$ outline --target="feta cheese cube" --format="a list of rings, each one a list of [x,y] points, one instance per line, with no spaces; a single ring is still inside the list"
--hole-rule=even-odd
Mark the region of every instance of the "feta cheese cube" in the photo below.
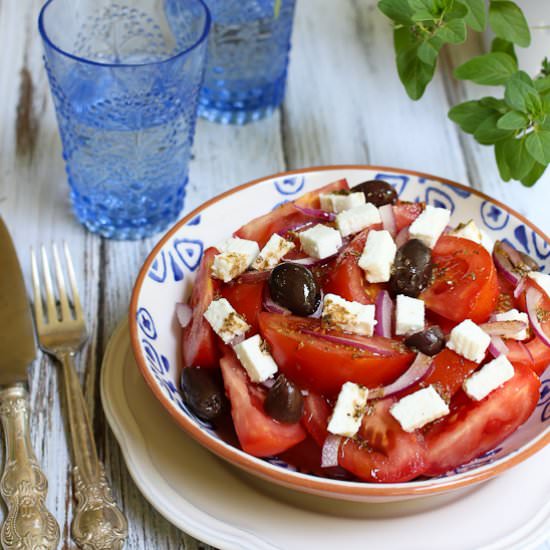
[[[466,223],[460,223],[455,229],[451,230],[449,234],[455,236],[467,239],[482,245],[487,249],[489,253],[492,253],[494,243],[485,231],[479,229],[473,220],[470,220]]]
[[[256,383],[264,381],[273,376],[278,371],[278,367],[270,353],[265,342],[262,339],[258,333],[233,347],[237,357],[247,372],[251,381]]]
[[[321,224],[317,224],[312,228],[299,233],[300,243],[305,253],[314,258],[321,259],[328,257],[338,252],[342,244],[342,240],[338,231],[330,227]]]
[[[391,276],[391,269],[393,264],[397,249],[396,245],[391,235],[388,231],[384,230],[379,231],[371,230],[368,234],[366,242],[361,256],[357,264],[366,272],[366,278],[368,282],[375,283],[388,282]]]
[[[474,373],[464,381],[463,388],[466,394],[472,399],[479,401],[483,399],[492,392],[514,376],[514,368],[505,355],[500,355],[485,365],[479,370]]]
[[[327,428],[332,434],[348,437],[353,437],[359,429],[364,415],[365,414],[368,395],[368,388],[351,382],[345,382],[341,389],[335,406]]]
[[[342,236],[343,237],[359,232],[369,226],[377,223],[381,223],[381,218],[378,210],[371,202],[355,207],[337,214],[336,219],[336,225]]]
[[[327,328],[337,328],[341,330],[362,335],[372,336],[376,322],[375,319],[375,305],[366,305],[353,301],[348,301],[334,294],[325,294],[322,315],[322,325]]]
[[[548,274],[536,271],[530,271],[527,276],[534,281],[550,298],[550,275]]]
[[[450,213],[449,209],[434,207],[428,204],[425,209],[412,223],[409,228],[410,238],[415,238],[420,240],[429,247],[433,248],[450,221]]]
[[[251,264],[255,259],[259,252],[259,245],[254,241],[237,238],[230,238],[215,246],[222,253],[215,255],[211,270],[212,276],[225,282],[228,282],[243,273]]]
[[[336,213],[338,213],[366,203],[366,199],[364,193],[360,192],[353,193],[345,194],[333,193],[320,195],[320,200],[321,208],[324,210]]]
[[[400,294],[396,298],[396,335],[403,335],[420,331],[424,329],[425,321],[425,305],[423,300]]]
[[[521,321],[526,323],[526,328],[519,331],[514,334],[506,337],[518,340],[523,340],[527,339],[529,335],[527,327],[529,327],[529,322],[527,313],[518,311],[517,309],[512,309],[505,312],[495,314],[495,321]]]
[[[399,423],[405,432],[411,432],[424,426],[429,423],[449,414],[449,408],[447,404],[441,397],[432,385],[406,396],[390,407],[390,413]]]
[[[486,351],[490,343],[490,336],[470,319],[466,319],[452,329],[447,346],[458,354],[469,360],[479,363],[484,359]]]
[[[236,311],[225,297],[217,300],[213,300],[205,311],[204,316],[216,334],[227,344],[244,335],[250,328],[248,324]]]
[[[296,247],[294,243],[285,239],[274,233],[267,242],[253,262],[252,264],[252,268],[258,270],[263,270],[271,268],[278,264],[281,259],[291,250]]]

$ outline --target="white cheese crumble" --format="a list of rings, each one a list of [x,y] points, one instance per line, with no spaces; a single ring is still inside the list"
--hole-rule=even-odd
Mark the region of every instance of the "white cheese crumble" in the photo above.
[[[253,262],[251,268],[258,270],[264,270],[269,269],[277,265],[283,257],[295,247],[294,243],[285,239],[274,233],[267,242]]]
[[[435,207],[427,205],[423,212],[413,221],[409,228],[409,234],[411,239],[415,238],[420,240],[428,247],[433,248],[450,221],[450,212],[448,209]]]
[[[278,367],[270,353],[265,343],[258,333],[233,347],[237,357],[247,372],[251,381],[257,383],[262,382],[273,376],[278,371]]]
[[[418,332],[424,329],[425,323],[425,305],[423,300],[400,294],[396,298],[396,318],[395,327],[396,335],[406,335],[406,334]]]
[[[248,324],[236,311],[231,305],[228,300],[224,298],[212,301],[204,313],[204,317],[211,326],[215,333],[227,344],[244,335],[250,328]]]
[[[259,245],[254,241],[232,237],[218,244],[216,248],[220,250],[220,254],[215,255],[211,268],[211,272],[212,276],[225,282],[228,282],[235,278],[248,269],[259,253]]]
[[[529,322],[527,313],[518,311],[517,309],[512,309],[505,312],[498,313],[494,316],[496,321],[521,321],[526,323],[526,328],[506,337],[517,340],[526,340],[529,336],[528,330]]]
[[[362,254],[359,259],[358,264],[366,273],[367,282],[376,283],[386,282],[390,280],[392,268],[397,249],[396,245],[391,235],[388,231],[384,230],[379,231],[371,230],[368,234],[367,239]]]
[[[481,400],[514,376],[514,368],[505,355],[500,355],[485,365],[479,370],[474,373],[464,381],[463,388],[466,394],[471,398],[477,401]]]
[[[322,323],[325,328],[337,328],[341,330],[362,335],[372,336],[376,322],[375,319],[375,306],[371,304],[366,305],[353,301],[348,301],[337,295],[329,293],[325,295],[323,304],[322,317]]]
[[[314,258],[321,259],[328,257],[338,252],[343,243],[339,232],[332,228],[321,224],[318,224],[309,229],[299,233],[299,237],[302,248],[306,254]]]
[[[371,202],[355,207],[337,214],[336,219],[336,225],[342,236],[345,237],[358,232],[373,224],[381,223],[381,218],[378,210]]]
[[[352,192],[354,193],[345,194],[333,193],[320,195],[320,201],[321,209],[335,213],[339,213],[357,206],[363,205],[366,201],[364,193],[360,192]]]
[[[365,412],[368,395],[368,388],[351,382],[346,382],[343,385],[338,396],[337,401],[327,428],[330,433],[347,437],[353,437],[359,429]]]
[[[486,351],[490,343],[490,336],[479,327],[479,326],[469,319],[466,319],[452,329],[447,346],[458,354],[469,360],[479,363],[484,359]]]

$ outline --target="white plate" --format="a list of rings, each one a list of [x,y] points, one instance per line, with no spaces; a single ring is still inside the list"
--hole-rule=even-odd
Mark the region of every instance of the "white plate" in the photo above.
[[[120,444],[132,477],[148,501],[169,521],[191,535],[223,550],[301,550],[305,549],[332,550],[344,544],[349,548],[428,550],[526,550],[536,548],[550,538],[550,446],[544,449],[511,470],[483,484],[444,496],[385,504],[367,504],[349,503],[305,495],[254,479],[220,460],[196,443],[181,430],[153,396],[139,373],[130,348],[127,324],[123,322],[113,334],[104,358],[101,379],[101,396],[107,418]]]

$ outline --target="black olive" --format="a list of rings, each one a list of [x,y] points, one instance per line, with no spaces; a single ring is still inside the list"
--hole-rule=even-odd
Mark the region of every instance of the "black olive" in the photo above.
[[[226,408],[227,400],[224,391],[223,383],[220,372],[216,370],[197,367],[185,367],[182,372],[181,379],[181,387],[183,399],[193,412],[200,418],[206,420],[213,420],[222,414]]]
[[[267,414],[279,422],[291,424],[298,422],[302,416],[304,404],[300,390],[293,382],[289,380],[281,373],[269,391],[264,402],[264,409]]]
[[[286,262],[274,268],[270,276],[268,283],[270,293],[273,300],[280,305],[286,308],[295,314],[305,316],[309,315],[315,312],[319,305],[320,301],[320,292],[314,276],[310,270],[303,265]]]
[[[431,250],[424,243],[417,239],[411,239],[399,248],[395,258],[390,281],[390,289],[395,295],[402,294],[412,297],[417,297],[420,293],[428,284],[432,273]]]
[[[445,344],[445,338],[440,326],[433,326],[429,328],[411,335],[406,338],[404,342],[406,346],[424,354],[430,356],[436,355],[438,353],[442,350]]]
[[[395,188],[387,182],[382,180],[370,180],[356,185],[350,189],[351,192],[363,192],[366,198],[366,202],[371,203],[378,207],[387,204],[394,204],[398,197]]]

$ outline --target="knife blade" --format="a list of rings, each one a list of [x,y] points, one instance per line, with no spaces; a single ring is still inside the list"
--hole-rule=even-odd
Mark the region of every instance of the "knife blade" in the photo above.
[[[23,276],[13,242],[6,226],[0,217],[0,361],[0,386],[27,381],[27,368],[36,356],[34,333],[29,301],[27,295]]]

